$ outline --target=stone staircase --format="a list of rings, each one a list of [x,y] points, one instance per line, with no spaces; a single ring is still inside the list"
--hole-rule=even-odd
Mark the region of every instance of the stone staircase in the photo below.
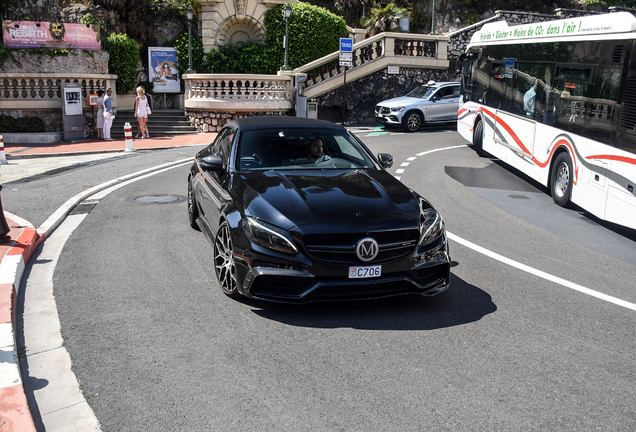
[[[197,132],[196,128],[190,124],[189,118],[185,116],[184,109],[158,109],[152,111],[152,113],[148,118],[148,130],[151,137],[172,135],[191,134]],[[125,123],[130,123],[134,137],[137,133],[137,122],[133,111],[126,111],[118,110],[111,129],[111,136],[114,138],[124,138],[124,129]]]

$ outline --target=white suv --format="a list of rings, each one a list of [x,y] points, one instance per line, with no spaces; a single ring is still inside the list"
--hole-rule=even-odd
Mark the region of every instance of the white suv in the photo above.
[[[383,101],[375,106],[375,119],[385,125],[400,125],[408,132],[416,132],[424,123],[437,122],[448,122],[457,121],[457,116],[459,105],[460,84],[456,82],[438,82],[430,81],[425,85],[419,86],[405,96]]]

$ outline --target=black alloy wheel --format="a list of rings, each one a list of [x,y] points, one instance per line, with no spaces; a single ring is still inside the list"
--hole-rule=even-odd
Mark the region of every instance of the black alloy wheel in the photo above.
[[[572,191],[573,177],[572,161],[568,154],[564,152],[559,154],[556,159],[552,168],[550,188],[552,197],[554,202],[561,207],[565,207],[570,200]]]
[[[187,199],[188,213],[189,223],[192,228],[198,231],[201,231],[196,221],[198,218],[198,211],[194,197],[194,191],[193,191],[191,179],[188,179],[188,190]]]
[[[473,136],[474,149],[478,156],[482,157],[484,155],[483,146],[484,130],[483,121],[479,120],[474,129],[474,138]]]
[[[224,293],[231,298],[237,298],[241,296],[237,288],[236,269],[234,257],[233,244],[229,227],[226,221],[221,225],[215,239],[214,246],[214,253],[215,271],[217,279]]]
[[[411,111],[406,113],[406,114],[403,118],[403,129],[407,132],[414,132],[420,129],[423,123],[422,116],[418,113],[414,111]]]

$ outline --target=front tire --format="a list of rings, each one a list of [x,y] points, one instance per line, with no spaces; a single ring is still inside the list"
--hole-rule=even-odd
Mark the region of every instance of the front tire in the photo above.
[[[234,257],[233,244],[229,227],[226,221],[220,226],[214,242],[214,253],[215,271],[217,279],[224,293],[231,298],[236,298],[241,297],[237,287],[236,272],[236,267]]]
[[[402,121],[403,129],[407,132],[415,132],[420,129],[423,123],[423,119],[421,115],[414,111],[410,111],[412,112],[407,112]]]
[[[558,206],[565,207],[569,202],[571,197],[573,181],[573,172],[571,159],[567,153],[562,153],[557,156],[552,169],[550,187],[553,200]]]

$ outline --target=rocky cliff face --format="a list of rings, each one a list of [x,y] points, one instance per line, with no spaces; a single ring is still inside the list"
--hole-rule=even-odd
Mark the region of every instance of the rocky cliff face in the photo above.
[[[108,63],[109,55],[105,52],[88,53],[79,51],[70,53],[66,56],[57,56],[52,58],[47,54],[31,54],[15,50],[5,62],[0,66],[0,70],[4,73],[60,73],[83,74],[108,74]]]

